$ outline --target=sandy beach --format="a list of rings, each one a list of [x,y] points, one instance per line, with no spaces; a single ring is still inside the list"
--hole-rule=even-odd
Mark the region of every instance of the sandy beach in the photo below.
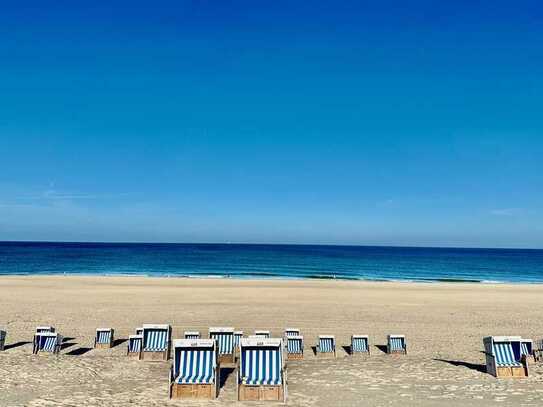
[[[299,281],[118,277],[0,277],[0,326],[8,330],[6,351],[0,353],[0,406],[53,406],[200,405],[236,405],[235,374],[225,369],[218,401],[209,402],[168,401],[168,382],[169,362],[142,362],[127,359],[124,339],[143,323],[170,323],[173,327],[173,338],[180,338],[185,330],[199,330],[206,336],[208,326],[233,326],[250,334],[256,329],[270,329],[275,336],[280,336],[286,326],[300,327],[305,338],[305,361],[289,362],[289,406],[363,405],[380,406],[490,405],[535,406],[543,404],[543,366],[531,365],[531,377],[524,379],[497,379],[485,373],[482,337],[486,335],[517,335],[537,339],[543,336],[543,285],[378,283],[345,281]],[[52,325],[68,339],[59,356],[33,355],[31,341],[35,326]],[[338,342],[338,357],[334,360],[319,360],[310,352],[319,334],[334,334]],[[409,350],[408,356],[391,357],[380,350],[389,332],[407,335]],[[369,335],[372,351],[370,358],[353,358],[343,350],[354,333]],[[108,350],[91,350],[96,327],[114,327],[118,345]]]

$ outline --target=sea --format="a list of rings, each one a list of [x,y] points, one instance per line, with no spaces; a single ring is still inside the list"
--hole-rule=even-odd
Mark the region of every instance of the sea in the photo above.
[[[502,283],[543,283],[543,250],[403,247],[311,245],[232,244],[92,243],[0,242],[0,275],[117,275],[224,278],[338,279],[347,280],[441,282]]]

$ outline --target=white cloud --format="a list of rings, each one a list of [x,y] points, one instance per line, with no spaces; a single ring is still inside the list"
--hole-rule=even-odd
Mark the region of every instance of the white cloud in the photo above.
[[[491,214],[495,216],[513,216],[518,215],[522,212],[522,208],[500,208],[498,209],[494,209],[490,211]]]

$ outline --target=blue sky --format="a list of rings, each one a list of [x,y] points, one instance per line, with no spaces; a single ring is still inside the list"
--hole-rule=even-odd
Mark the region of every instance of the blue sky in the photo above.
[[[67,2],[22,2],[4,4],[0,19],[0,240],[241,242],[422,245],[543,248],[543,7],[537,2],[378,2],[181,2]]]

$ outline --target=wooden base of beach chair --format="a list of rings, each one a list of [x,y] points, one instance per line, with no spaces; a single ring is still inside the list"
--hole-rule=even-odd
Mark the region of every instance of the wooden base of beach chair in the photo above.
[[[217,398],[217,386],[214,384],[179,384],[175,383],[172,385],[171,398],[174,399],[213,399]]]
[[[404,350],[394,350],[386,352],[390,355],[405,355],[408,353]]]
[[[138,361],[141,357],[140,352],[128,352],[127,355],[128,357],[134,359],[138,359]]]
[[[303,360],[303,353],[288,353],[287,356],[287,360]]]
[[[500,378],[507,377],[526,377],[528,376],[527,371],[524,366],[519,366],[521,367],[497,367],[496,370],[496,377]]]
[[[240,401],[284,401],[284,395],[283,386],[268,386],[264,385],[258,386],[252,386],[240,384],[239,386],[238,399]]]
[[[142,352],[141,353],[141,360],[154,361],[161,361],[168,360],[169,356],[169,352],[165,351],[158,352],[148,351],[144,351]]]
[[[108,349],[112,347],[111,344],[112,343],[96,343],[95,345],[95,349]]]
[[[316,354],[318,358],[328,359],[329,358],[335,358],[336,356],[335,352],[317,352],[317,354]]]
[[[221,354],[223,355],[219,355],[219,365],[222,367],[230,367],[229,365],[235,364],[235,354]]]

